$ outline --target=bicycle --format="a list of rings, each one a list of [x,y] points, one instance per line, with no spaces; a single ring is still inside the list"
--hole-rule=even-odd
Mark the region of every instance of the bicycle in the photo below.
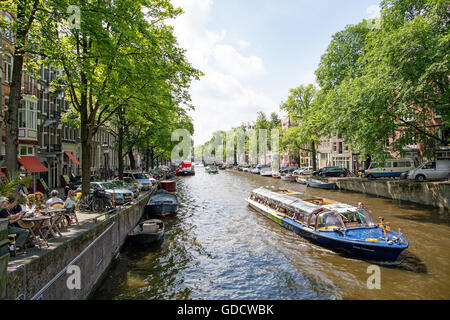
[[[93,195],[85,196],[80,198],[77,204],[78,210],[83,211],[103,212],[112,209],[113,207],[112,201],[107,197],[106,193],[102,190],[95,190]]]

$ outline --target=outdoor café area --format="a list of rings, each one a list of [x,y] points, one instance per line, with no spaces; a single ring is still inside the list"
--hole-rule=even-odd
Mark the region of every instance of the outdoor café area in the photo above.
[[[23,261],[30,257],[42,254],[57,247],[62,242],[67,241],[90,228],[91,225],[95,225],[101,217],[105,218],[105,213],[101,213],[81,212],[76,210],[75,203],[70,203],[70,196],[64,201],[59,198],[56,190],[49,199],[45,200],[43,194],[39,192],[27,195],[23,194],[0,199],[0,212],[5,219],[7,214],[9,217],[8,236],[9,240],[9,250],[10,254],[9,267],[13,265],[23,263]]]

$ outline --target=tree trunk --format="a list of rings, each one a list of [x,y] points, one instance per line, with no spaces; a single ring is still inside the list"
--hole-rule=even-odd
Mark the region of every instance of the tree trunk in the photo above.
[[[145,160],[146,158],[146,162],[145,164],[147,173],[150,169],[150,149],[147,149],[146,155]]]
[[[154,167],[154,150],[152,146],[151,151],[151,168],[153,171]]]
[[[316,171],[317,169],[317,161],[316,157],[317,153],[316,148],[315,141],[312,141],[311,144],[311,153],[312,161],[313,171]]]
[[[16,175],[18,171],[18,119],[18,110],[21,99],[21,83],[24,54],[16,51],[14,55],[13,69],[12,76],[12,80],[10,88],[9,103],[8,109],[5,116],[6,136],[5,150],[6,156],[6,165],[8,172],[8,176],[12,177]]]
[[[119,180],[123,180],[124,166],[123,147],[124,129],[122,125],[122,117],[123,113],[121,108],[119,111],[119,117],[120,121],[118,131],[118,166]]]
[[[128,154],[130,161],[131,170],[136,170],[136,166],[135,159],[133,154],[133,150],[130,150],[128,153]]]
[[[368,170],[371,164],[372,160],[371,156],[369,156],[371,155],[367,156],[367,158],[365,162],[365,170]]]

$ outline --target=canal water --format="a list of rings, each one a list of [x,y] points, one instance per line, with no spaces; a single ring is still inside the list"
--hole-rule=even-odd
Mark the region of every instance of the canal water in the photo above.
[[[303,299],[450,299],[450,216],[448,212],[350,192],[309,189],[299,184],[231,170],[213,176],[205,173],[203,167],[196,167],[196,176],[177,179],[180,208],[177,216],[167,219],[166,234],[163,242],[147,249],[124,248],[92,298],[105,300],[188,299],[250,299],[286,300]],[[381,289],[369,290],[367,285],[370,263],[345,257],[310,243],[250,209],[245,200],[252,190],[262,186],[273,186],[282,187],[355,205],[362,201],[378,217],[382,215],[395,231],[400,227],[410,243],[403,263],[396,267],[380,266]]]

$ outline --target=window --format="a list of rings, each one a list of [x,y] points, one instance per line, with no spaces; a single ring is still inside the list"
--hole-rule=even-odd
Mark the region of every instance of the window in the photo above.
[[[13,42],[14,40],[14,35],[13,31],[11,27],[10,27],[6,30],[5,31],[4,36],[8,41]],[[11,16],[7,13],[5,13],[4,17],[5,21],[9,27],[12,24],[13,20]]]
[[[430,163],[426,163],[423,167],[423,169],[436,169],[436,162],[428,162]]]
[[[37,102],[25,99],[20,101],[18,112],[18,120],[19,128],[25,128],[37,130],[37,122],[36,118],[37,114]]]
[[[9,84],[12,80],[13,61],[13,60],[12,56],[10,54],[6,54],[4,58],[5,79],[5,82]]]

